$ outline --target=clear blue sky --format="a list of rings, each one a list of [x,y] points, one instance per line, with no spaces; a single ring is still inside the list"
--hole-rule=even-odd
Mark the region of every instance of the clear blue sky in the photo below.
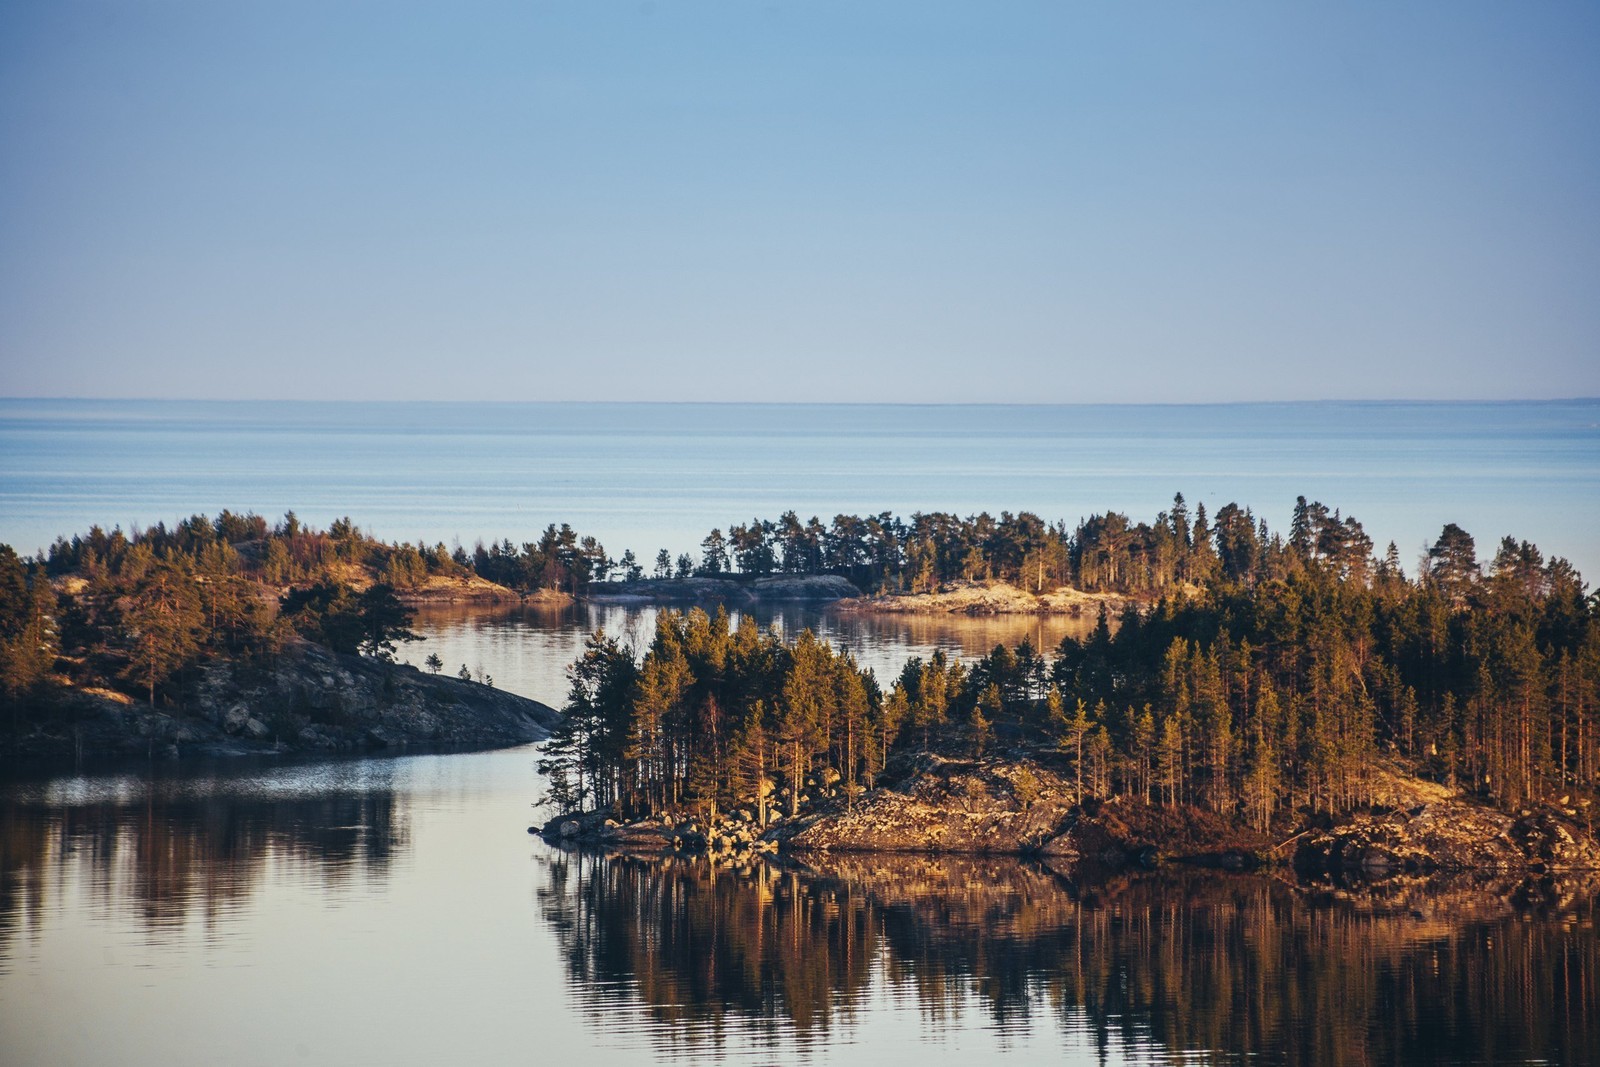
[[[1600,395],[1600,7],[1590,2],[1392,4],[593,2],[438,3],[214,0],[10,0],[0,7],[0,396],[65,396],[982,401],[1196,401],[1349,397],[1509,398]]]

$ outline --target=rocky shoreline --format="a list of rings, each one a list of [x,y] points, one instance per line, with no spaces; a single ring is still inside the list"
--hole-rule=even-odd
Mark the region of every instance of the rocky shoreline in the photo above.
[[[1094,619],[1102,609],[1113,619],[1135,600],[1117,594],[1085,592],[1065,587],[1034,593],[1006,583],[966,582],[928,593],[867,595],[845,578],[835,575],[775,575],[753,578],[741,574],[715,577],[653,578],[597,583],[578,596],[557,590],[542,589],[524,594],[479,578],[432,577],[422,586],[396,589],[397,599],[414,606],[477,605],[488,607],[520,604],[559,607],[583,601],[605,604],[725,605],[735,607],[767,603],[798,603],[826,605],[835,610],[861,614],[910,615],[1053,615]],[[353,589],[372,582],[369,575],[352,580]]]
[[[1417,779],[1414,808],[1369,811],[1326,827],[1309,827],[1280,840],[1200,809],[1156,807],[1125,798],[1077,803],[1070,782],[1032,760],[951,760],[922,755],[897,782],[849,800],[818,778],[793,814],[742,809],[709,820],[701,815],[620,823],[603,811],[561,816],[531,830],[556,845],[637,853],[674,852],[732,858],[760,854],[892,853],[1037,856],[1066,869],[1104,873],[1173,863],[1236,870],[1289,866],[1304,875],[1377,877],[1456,872],[1584,872],[1600,878],[1600,842],[1580,824],[1578,809],[1550,808],[1509,815]],[[1390,772],[1389,785],[1402,790],[1408,781]]]
[[[590,587],[585,599],[603,603],[673,603],[742,605],[773,602],[827,603],[861,597],[861,590],[844,578],[832,575],[779,575],[751,579],[740,577],[704,577],[641,579],[627,582],[611,582]]]
[[[1034,593],[1005,583],[967,582],[929,593],[866,595],[847,579],[834,575],[776,575],[757,578],[738,576],[639,579],[635,581],[605,583],[591,587],[582,599],[602,603],[722,604],[740,606],[761,603],[798,603],[825,604],[834,610],[861,614],[966,615],[1059,615],[1094,619],[1102,609],[1113,618],[1133,601],[1117,594],[1089,593],[1065,587]]]
[[[424,673],[413,667],[333,652],[298,639],[269,661],[254,663],[224,659],[204,662],[173,703],[156,708],[109,689],[64,688],[49,695],[48,706],[34,709],[29,727],[0,735],[0,758],[21,761],[91,758],[218,756],[282,753],[352,753],[412,745],[482,747],[525,743],[544,739],[561,716],[539,702],[458,678]]]
[[[1094,619],[1102,609],[1114,620],[1132,601],[1129,597],[1106,593],[1091,593],[1064,587],[1034,593],[1006,583],[973,582],[960,584],[933,592],[914,594],[890,594],[849,599],[835,605],[837,610],[864,613],[899,614],[960,614],[977,616],[998,615],[1061,615]]]

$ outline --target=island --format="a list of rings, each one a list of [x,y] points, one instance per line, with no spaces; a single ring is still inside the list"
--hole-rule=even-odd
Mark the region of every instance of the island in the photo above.
[[[1280,865],[1327,873],[1467,869],[1540,871],[1600,869],[1595,816],[1600,758],[1600,608],[1571,564],[1507,536],[1483,564],[1472,536],[1448,524],[1410,577],[1392,544],[1379,556],[1357,520],[1302,497],[1286,537],[1235,505],[1189,518],[1180,498],[1151,524],[1097,516],[1072,533],[1011,518],[913,524],[948,535],[950,552],[914,540],[879,566],[859,553],[841,575],[866,591],[899,584],[845,610],[907,610],[920,599],[964,611],[1010,610],[1026,596],[1041,611],[1062,575],[1076,583],[1057,603],[1096,611],[1093,631],[1049,649],[999,646],[978,661],[912,660],[895,679],[879,680],[808,632],[786,640],[702,607],[660,613],[655,637],[640,659],[598,634],[575,666],[565,719],[544,749],[549,801],[561,814],[534,829],[553,841],[627,850],[673,849],[731,856],[770,850],[1036,854],[1113,866],[1176,859],[1232,867]],[[707,571],[721,566],[713,530]]]

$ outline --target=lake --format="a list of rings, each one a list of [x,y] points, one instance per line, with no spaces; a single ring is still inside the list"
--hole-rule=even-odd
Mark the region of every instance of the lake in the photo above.
[[[729,867],[700,861],[596,857],[555,851],[525,832],[542,815],[535,748],[332,761],[250,760],[13,773],[0,777],[0,1063],[393,1064],[552,1062],[900,1063],[1051,1062],[1479,1063],[1600,1063],[1600,948],[1593,891],[1560,879],[1462,879],[1313,887],[1288,879],[1160,870],[1097,883],[1021,861],[870,857]],[[326,523],[345,514],[383,538],[530,540],[545,523],[568,521],[612,549],[693,551],[709,527],[797,512],[1030,510],[1067,521],[1110,507],[1151,519],[1181,489],[1192,503],[1240,501],[1282,528],[1298,493],[1358,515],[1379,545],[1394,538],[1409,566],[1446,521],[1472,530],[1485,557],[1504,533],[1529,538],[1594,574],[1600,564],[1600,403],[1254,405],[1202,407],[962,407],[217,403],[0,400],[0,539],[28,552],[95,523],[131,527],[229,507]],[[429,608],[418,619],[429,641],[404,651],[492,675],[497,686],[560,705],[567,665],[596,627],[643,645],[657,609],[583,603],[571,608]],[[1046,650],[1093,619],[860,617],[786,606],[752,611],[759,625],[818,631],[888,681],[908,658],[941,649],[966,658],[1026,638]]]
[[[525,831],[544,818],[536,748],[337,760],[246,759],[15,774],[0,780],[0,1063],[411,1064],[592,1060],[605,1063],[976,1063],[1003,1052],[1012,1062],[1162,1064],[1206,1060],[1298,1063],[1599,1063],[1600,937],[1594,888],[1558,878],[1407,878],[1377,885],[1298,885],[1293,878],[1171,869],[1085,882],[1068,870],[1003,858],[845,856],[716,866],[703,859],[599,856],[555,850]],[[559,704],[566,661],[597,626],[642,644],[657,609],[584,603],[567,609],[433,607],[418,619],[427,647],[495,676],[497,685]],[[997,640],[1050,644],[1085,621],[839,616],[817,609],[770,609],[754,620],[790,632],[806,626],[851,648],[885,678],[912,654],[979,655]]]
[[[602,541],[614,557],[630,547],[647,565],[660,547],[695,554],[708,530],[793,511],[828,522],[837,513],[1027,511],[1072,525],[1092,513],[1117,510],[1150,521],[1182,491],[1191,507],[1239,502],[1283,532],[1300,493],[1361,519],[1380,553],[1392,539],[1408,572],[1447,522],[1469,530],[1485,558],[1506,534],[1533,541],[1592,575],[1600,565],[1600,400],[1497,403],[1332,402],[1299,404],[1014,406],[390,403],[32,400],[0,399],[0,540],[27,554],[96,524],[131,528],[229,508],[278,517],[288,510],[322,528],[345,514],[383,539],[450,543],[534,539],[545,524],[567,522]]]
[[[1303,887],[1286,878],[1165,870],[1088,883],[1043,865],[1002,859],[865,856],[745,866],[562,853],[528,836],[536,750],[305,762],[239,761],[16,777],[0,785],[0,1062],[24,1064],[901,1063],[1108,1063],[1251,1062],[1308,1064],[1599,1063],[1600,940],[1593,894],[1557,880],[1407,879],[1384,886]]]

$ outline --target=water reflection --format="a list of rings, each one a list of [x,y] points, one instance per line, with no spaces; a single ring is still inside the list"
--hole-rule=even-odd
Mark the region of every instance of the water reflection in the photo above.
[[[581,1009],[596,1028],[609,1026],[638,1000],[650,1011],[648,1034],[661,1051],[691,1053],[723,1046],[722,1036],[732,1021],[759,1035],[755,1043],[804,1048],[825,1040],[831,1027],[853,1016],[870,977],[876,942],[864,901],[827,885],[763,865],[737,874],[698,862],[558,854],[549,864],[547,882],[538,892],[542,915],[555,929],[568,976],[580,992]]]
[[[0,1063],[298,1062],[382,1062],[518,1062],[532,1058],[641,1062],[973,1063],[1004,1050],[1029,1061],[1116,1062],[1231,1061],[1245,1049],[1267,1062],[1600,1062],[1600,1028],[1593,1022],[1600,967],[1593,888],[1577,881],[1397,880],[1375,886],[1303,886],[1287,880],[1184,871],[1137,874],[1090,884],[1047,866],[994,858],[867,856],[732,867],[661,857],[614,858],[552,850],[525,835],[535,753],[527,750],[272,766],[244,764],[0,782]]]
[[[436,605],[419,608],[415,628],[426,640],[403,651],[419,667],[429,654],[438,654],[451,674],[465,664],[475,676],[480,670],[492,676],[497,686],[560,707],[567,694],[566,666],[581,654],[583,641],[598,628],[642,649],[650,641],[660,607],[586,602],[564,607],[529,605]],[[955,657],[969,659],[987,654],[998,643],[1012,648],[1026,638],[1038,649],[1053,650],[1065,635],[1087,636],[1096,619],[1031,615],[974,616],[956,615],[880,615],[839,612],[821,606],[769,605],[729,614],[734,625],[746,615],[763,628],[774,626],[791,635],[807,628],[839,647],[847,648],[887,686],[911,657],[929,657],[938,648]]]
[[[213,773],[202,766],[173,774],[79,776],[9,784],[0,808],[0,971],[13,956],[13,938],[68,893],[84,895],[92,909],[140,924],[153,942],[197,919],[209,930],[238,909],[273,875],[333,888],[385,880],[393,861],[409,845],[409,815],[381,760],[349,765],[322,764],[276,770],[258,777],[231,768]]]
[[[1350,1063],[1591,1062],[1600,1060],[1600,1030],[1592,1019],[1600,967],[1593,892],[1553,881],[1499,882],[1478,878],[1394,882],[1369,887],[1304,887],[1283,879],[1188,871],[1132,874],[1094,885],[1080,884],[1044,865],[992,859],[855,856],[820,863],[716,867],[702,861],[555,853],[548,860],[539,906],[557,936],[575,997],[596,1026],[612,1025],[635,998],[649,1011],[633,1038],[668,1056],[733,1042],[811,1049],[851,1041],[875,1005],[891,1005],[920,1024],[919,1040],[940,1046],[980,1028],[992,1047],[1084,1052],[1097,1061],[1165,1062],[1198,1055],[1310,1064]]]

